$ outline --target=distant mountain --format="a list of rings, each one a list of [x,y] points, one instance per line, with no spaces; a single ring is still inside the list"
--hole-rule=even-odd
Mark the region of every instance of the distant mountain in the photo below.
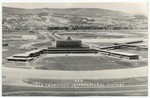
[[[11,15],[16,14],[27,14],[31,13],[33,14],[37,14],[41,12],[46,12],[50,14],[52,14],[56,13],[70,15],[83,16],[98,17],[102,15],[109,16],[116,16],[120,15],[119,16],[123,15],[123,16],[128,14],[121,12],[117,11],[113,11],[104,9],[88,8],[74,8],[58,9],[45,8],[35,9],[31,9],[15,8],[7,7],[3,7],[3,14]]]
[[[63,9],[45,8],[28,9],[18,8],[4,7],[2,8],[3,14],[3,18],[11,18],[14,16],[23,19],[28,23],[26,24],[31,24],[35,23],[41,25],[61,25],[78,24],[86,24],[107,25],[128,25],[131,23],[140,23],[138,22],[145,21],[143,22],[147,21],[147,17],[143,15],[133,15],[126,13],[118,11],[114,11],[110,10],[93,8],[69,8]],[[138,25],[140,24],[136,24]]]
[[[28,9],[18,8],[4,7],[2,9],[3,14],[9,15],[22,14],[26,14],[31,13],[35,14],[41,12],[43,10],[33,9]]]

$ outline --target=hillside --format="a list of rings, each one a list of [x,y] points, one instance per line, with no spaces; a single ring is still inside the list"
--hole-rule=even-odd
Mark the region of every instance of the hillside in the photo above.
[[[21,21],[23,24],[28,25],[34,25],[38,24],[40,26],[59,26],[78,25],[85,25],[89,24],[96,25],[104,25],[102,26],[109,25],[113,25],[126,26],[124,27],[131,25],[141,27],[142,25],[144,29],[145,28],[147,27],[147,17],[143,15],[131,15],[123,12],[108,10],[104,9],[90,8],[75,8],[57,9],[46,8],[34,9],[25,9],[17,8],[3,7],[3,24],[4,22],[8,24],[15,22],[13,21],[17,22],[16,23]],[[19,22],[18,24],[20,24]]]

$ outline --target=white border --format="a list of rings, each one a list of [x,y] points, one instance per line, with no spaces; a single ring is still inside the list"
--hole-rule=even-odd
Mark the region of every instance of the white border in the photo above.
[[[1,0],[1,2],[146,2],[149,0]]]
[[[0,24],[1,22],[0,27],[1,32],[0,35],[1,40],[0,42],[1,46],[0,47],[1,52],[0,53],[1,57],[0,58],[1,65],[2,65],[2,28],[1,30],[2,26],[2,3],[5,2],[65,2],[63,3],[68,2],[148,2],[148,11],[150,11],[150,6],[149,8],[150,1],[148,0],[0,0],[1,3],[0,4],[1,8],[0,6],[0,15],[1,13],[0,20]],[[96,98],[103,97],[103,98],[105,97],[105,98],[109,96],[93,96],[94,97],[89,96],[89,97],[94,98],[92,97]],[[0,74],[1,78],[0,81],[0,85],[2,85],[2,70]],[[133,98],[137,98],[135,97],[142,98],[146,98],[141,96],[140,97],[138,96],[130,96]],[[148,53],[148,59],[150,62],[150,55],[149,50]],[[0,88],[1,92],[0,96],[1,95],[0,97],[4,97],[2,95],[2,87]],[[116,96],[119,98],[127,97],[128,98],[128,96]],[[150,42],[149,44],[150,39],[148,42],[149,47],[148,45],[148,50],[150,49]],[[51,96],[53,97],[49,96],[45,96],[47,97],[56,98],[56,96]],[[148,90],[148,94],[147,98],[148,98],[150,93],[149,89]],[[150,20],[148,18],[148,24],[150,24]],[[33,98],[35,96],[30,96],[29,98]],[[150,28],[148,28],[148,33],[150,30]],[[148,38],[150,38],[150,34],[149,33]],[[148,13],[148,16],[150,16],[150,13]],[[150,72],[148,74],[148,76],[150,76]],[[24,98],[28,98],[29,97],[22,97]],[[62,97],[65,98],[69,98],[67,97]],[[84,98],[82,97],[77,97],[80,98]],[[3,66],[0,66],[1,69],[2,67]],[[150,67],[147,68],[149,69],[148,70],[150,69]],[[110,96],[108,97],[112,97],[114,96]],[[8,97],[6,98],[10,98],[12,97]],[[149,61],[148,64],[149,67],[149,65]],[[150,86],[150,85],[148,85],[148,87]],[[38,97],[41,98],[43,97]],[[149,80],[148,83],[149,84]],[[116,97],[115,95],[114,97]]]

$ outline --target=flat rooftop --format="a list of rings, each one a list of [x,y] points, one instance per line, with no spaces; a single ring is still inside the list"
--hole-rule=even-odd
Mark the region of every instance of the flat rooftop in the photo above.
[[[124,55],[129,56],[134,56],[139,54],[128,53],[126,52],[122,52],[110,51],[106,51],[108,52],[116,54]]]
[[[24,57],[28,57],[30,55],[27,53],[22,53],[18,54],[14,54],[13,57],[19,56],[22,57],[20,56]]]
[[[6,59],[10,59],[19,60],[31,60],[34,59],[30,57],[28,58],[21,58],[15,57],[9,56],[11,57],[7,57]]]
[[[69,37],[68,36],[66,40],[58,40],[55,42],[60,42],[58,41],[65,42],[81,42],[81,40],[78,40],[72,39]]]
[[[27,50],[26,54],[36,53],[39,52],[45,48],[43,48],[41,49],[34,50],[28,51]]]
[[[45,48],[40,48],[42,49],[33,50],[25,52],[26,53],[15,54],[12,56],[22,56],[26,57],[30,55],[32,53],[36,53],[44,49]]]

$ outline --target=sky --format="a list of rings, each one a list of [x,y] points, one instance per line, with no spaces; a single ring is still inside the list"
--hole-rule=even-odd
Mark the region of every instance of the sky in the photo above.
[[[29,9],[38,8],[96,8],[107,9],[112,10],[125,12],[131,14],[143,14],[147,16],[148,9],[148,5],[147,7],[148,4],[145,2],[101,2],[85,3],[86,2],[80,3],[70,3],[72,2],[68,3],[67,2],[63,3],[59,3],[61,2],[57,3],[52,2],[50,3],[3,3],[2,6],[8,7],[23,8]]]

